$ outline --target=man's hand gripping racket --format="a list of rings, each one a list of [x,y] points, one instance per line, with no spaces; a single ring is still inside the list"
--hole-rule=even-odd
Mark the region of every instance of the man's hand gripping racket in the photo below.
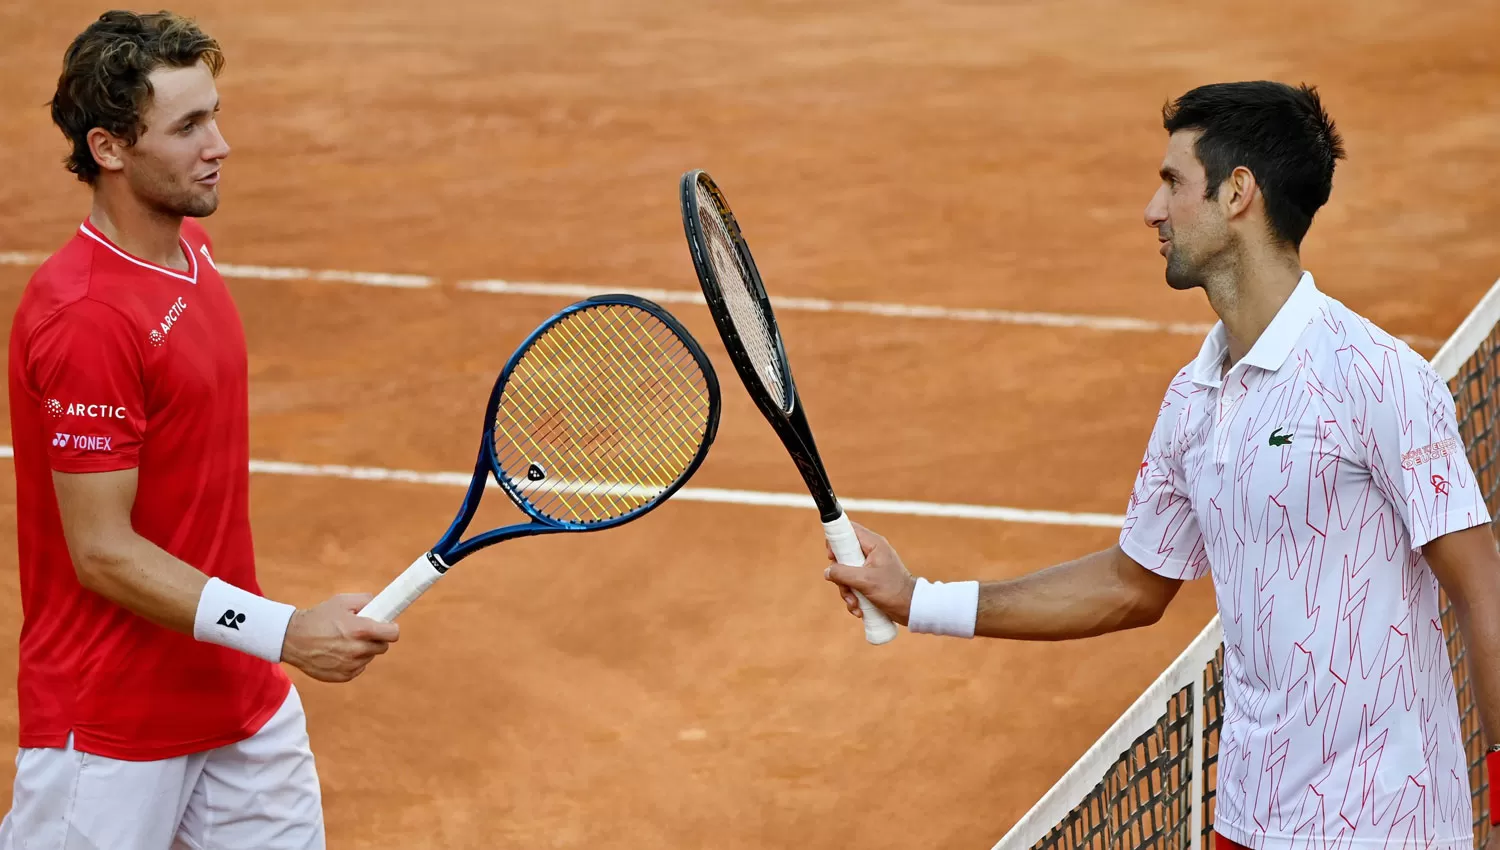
[[[684,228],[698,279],[728,354],[751,397],[781,439],[798,468],[820,512],[826,538],[839,563],[862,567],[865,559],[854,529],[836,498],[804,414],[771,305],[740,228],[724,196],[706,172],[694,169],[681,177],[680,198]],[[897,636],[897,626],[878,608],[856,591],[868,642],[882,645]]]
[[[658,305],[632,295],[603,295],[570,305],[535,330],[511,357],[497,379],[488,402],[477,463],[461,509],[443,537],[361,610],[359,615],[389,623],[464,557],[503,540],[538,534],[603,530],[638,518],[664,502],[692,476],[705,457],[715,437],[720,411],[719,385],[709,360],[685,328]],[[487,531],[461,541],[491,477],[527,516],[529,521]]]

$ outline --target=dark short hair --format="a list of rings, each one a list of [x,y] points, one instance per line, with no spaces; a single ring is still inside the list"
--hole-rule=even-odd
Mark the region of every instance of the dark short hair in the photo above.
[[[1345,157],[1344,146],[1333,121],[1325,110],[1315,87],[1267,81],[1217,83],[1194,88],[1163,107],[1163,126],[1170,134],[1182,130],[1201,130],[1194,152],[1205,169],[1210,200],[1235,168],[1244,166],[1253,174],[1264,196],[1272,237],[1299,248],[1316,212],[1329,200],[1336,161]]]
[[[73,146],[64,162],[67,169],[92,186],[101,172],[87,141],[88,133],[97,126],[133,145],[145,128],[141,118],[154,93],[148,75],[161,67],[191,67],[202,59],[216,76],[225,62],[218,43],[201,31],[192,20],[166,11],[144,14],[114,10],[103,14],[74,39],[64,55],[63,67],[51,105],[52,118]]]

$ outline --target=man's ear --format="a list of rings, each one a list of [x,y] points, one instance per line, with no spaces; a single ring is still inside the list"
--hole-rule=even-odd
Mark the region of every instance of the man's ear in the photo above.
[[[1220,191],[1220,197],[1225,205],[1225,217],[1230,220],[1247,212],[1259,194],[1259,187],[1254,175],[1247,167],[1239,166],[1227,177]]]
[[[88,132],[86,139],[94,159],[102,171],[118,172],[124,169],[123,152],[128,145],[121,139],[103,128],[95,127]]]

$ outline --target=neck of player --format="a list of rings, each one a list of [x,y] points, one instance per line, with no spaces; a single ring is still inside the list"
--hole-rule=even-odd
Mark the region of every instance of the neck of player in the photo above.
[[[180,244],[182,217],[147,205],[120,180],[106,174],[101,176],[95,188],[92,208],[89,218],[91,224],[123,251],[137,258],[165,267],[187,272],[189,265]]]
[[[1302,275],[1300,256],[1296,250],[1269,246],[1242,246],[1228,267],[1211,276],[1205,287],[1211,306],[1225,325],[1229,352],[1225,372],[1247,354],[1278,313],[1295,289]]]

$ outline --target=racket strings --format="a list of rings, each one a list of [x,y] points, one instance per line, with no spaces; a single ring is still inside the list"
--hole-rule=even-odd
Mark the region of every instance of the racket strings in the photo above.
[[[620,398],[607,387],[590,387],[578,383],[570,372],[567,387],[585,413],[599,420],[624,412],[624,428],[605,431],[614,435],[612,439],[594,440],[587,434],[569,433],[563,438],[602,461],[603,472],[613,481],[634,481],[640,486],[665,487],[676,475],[662,479],[661,472],[691,462],[691,453],[671,452],[663,453],[657,446],[673,446],[671,430],[658,427],[652,419],[641,420],[628,415],[632,410],[643,409],[641,404],[632,404]],[[653,466],[632,462],[629,454],[620,452],[626,433],[639,433],[647,439],[641,444]],[[599,505],[598,492],[609,486],[598,482],[580,483],[564,492],[575,490],[595,509],[608,509],[609,505]],[[606,353],[615,358],[612,364],[626,368],[628,379],[641,380],[639,370],[631,369],[630,353],[613,348]],[[589,360],[584,365],[596,369],[604,367],[604,363],[588,356],[588,348],[576,339],[568,339],[574,353]],[[661,399],[644,397],[641,403],[662,405]],[[570,425],[568,419],[559,417],[555,424]],[[548,434],[556,441],[558,428],[554,428]],[[550,509],[553,505],[542,503],[540,507]],[[591,431],[596,434],[602,430],[595,426]],[[609,339],[601,333],[596,339]],[[611,462],[625,458],[626,463]]]
[[[592,389],[570,382],[570,392],[577,393],[584,409],[576,411],[596,420],[594,425],[581,428],[577,416],[560,415],[555,411],[530,424],[540,432],[536,436],[550,448],[562,448],[576,455],[587,455],[593,458],[598,471],[592,475],[552,470],[542,482],[516,481],[540,510],[559,517],[559,510],[571,511],[574,518],[607,518],[619,512],[622,496],[628,503],[633,499],[651,500],[657,491],[670,483],[670,479],[639,463],[610,462],[618,459],[623,437],[620,431],[597,424],[599,420],[609,415],[601,406],[596,387]],[[531,464],[514,464],[520,458],[517,452],[503,452],[501,461],[505,467],[526,466],[529,472]],[[639,422],[629,422],[625,430],[641,430]],[[646,434],[647,439],[660,439],[660,435]],[[657,455],[655,466],[662,466],[662,458]],[[606,434],[614,434],[613,438],[600,438]],[[633,502],[624,509],[635,507]]]
[[[503,468],[510,470],[519,459],[529,473],[535,461],[529,459],[549,456],[549,449],[561,448],[571,453],[592,455],[596,460],[601,460],[596,478],[565,476],[562,469],[540,467],[545,477],[535,481],[513,477],[514,481],[542,512],[550,516],[561,516],[560,510],[582,517],[591,513],[608,518],[617,505],[606,497],[621,495],[622,487],[627,497],[631,488],[655,484],[650,473],[636,465],[632,468],[607,462],[614,446],[593,436],[606,431],[595,424],[581,433],[569,416],[558,410],[539,412],[521,402],[524,412],[533,417],[531,423],[515,422],[524,431],[528,426],[533,430],[531,452],[512,451],[500,453]],[[608,415],[595,404],[579,398],[583,414],[596,420]],[[579,387],[573,392],[588,393],[590,389]]]
[[[680,381],[689,380],[681,367],[659,344],[648,347],[637,328],[615,322],[606,328],[594,328],[598,333],[597,338],[604,341],[605,353],[616,358],[615,362],[637,381],[643,397],[657,406],[657,416],[635,424],[648,431],[664,446],[680,445],[686,451],[688,446],[675,443],[669,439],[675,427],[691,422],[702,416],[701,411],[689,411],[681,401],[682,393],[676,391],[679,387],[663,383],[661,376],[648,376],[640,370],[633,351],[623,350],[616,340],[627,335],[636,348],[658,358],[657,362],[674,368]],[[604,315],[591,315],[583,320],[611,322],[615,317]],[[679,358],[691,360],[691,353],[679,346]],[[669,463],[680,463],[685,458],[669,457]],[[587,347],[579,347],[583,356],[590,356]],[[591,365],[598,367],[604,365],[595,360]],[[674,413],[677,417],[675,422],[668,418]],[[691,451],[686,459],[690,460]]]
[[[495,453],[502,471],[515,491],[543,516],[584,525],[610,520],[644,507],[662,496],[690,468],[707,436],[712,407],[710,384],[693,354],[672,328],[650,313],[629,305],[605,304],[573,312],[543,333],[523,355],[504,386],[495,418]]]
[[[709,258],[733,325],[762,383],[778,405],[785,409],[788,401],[783,369],[770,325],[750,283],[750,274],[736,248],[736,244],[713,193],[700,180],[695,186],[701,228],[707,238]]]
[[[637,374],[646,390],[654,393],[663,403],[672,407],[671,412],[683,421],[695,421],[702,415],[702,411],[689,409],[683,402],[683,394],[675,391],[683,384],[695,384],[706,391],[706,383],[687,349],[678,344],[675,358],[663,344],[662,340],[641,324],[638,316],[630,315],[631,322],[624,322],[619,315],[604,315],[602,321],[617,321],[615,329],[630,337],[630,341],[644,350],[648,350],[656,356],[659,362],[670,368],[672,374],[657,376],[641,375],[629,359],[623,361]],[[685,362],[692,363],[694,374],[690,375],[684,367]],[[670,334],[670,329],[657,322],[660,331]],[[676,382],[670,381],[675,376]]]

